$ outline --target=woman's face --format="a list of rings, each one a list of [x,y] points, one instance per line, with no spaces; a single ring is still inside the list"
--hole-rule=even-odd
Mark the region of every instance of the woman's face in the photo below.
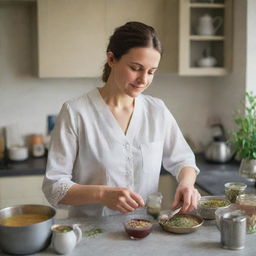
[[[123,55],[119,60],[115,60],[112,52],[108,52],[108,63],[111,68],[111,81],[121,94],[125,94],[131,97],[136,97],[146,89],[151,83],[153,79],[155,71],[157,70],[161,57],[159,52],[153,48],[149,47],[139,47],[130,49],[127,54]]]

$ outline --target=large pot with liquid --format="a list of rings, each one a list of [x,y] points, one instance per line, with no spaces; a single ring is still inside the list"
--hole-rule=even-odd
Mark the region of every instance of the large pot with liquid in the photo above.
[[[11,207],[5,208],[0,210],[0,249],[4,252],[17,255],[32,254],[44,249],[50,244],[51,234],[52,234],[51,227],[53,224],[53,219],[56,213],[53,207],[42,205],[18,205]]]

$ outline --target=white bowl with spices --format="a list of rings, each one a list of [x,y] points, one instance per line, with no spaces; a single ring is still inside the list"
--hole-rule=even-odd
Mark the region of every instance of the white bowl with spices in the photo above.
[[[223,196],[202,196],[198,202],[197,209],[197,213],[205,219],[211,220],[215,219],[215,211],[220,208],[224,209],[225,208],[229,207],[229,206],[231,203]]]

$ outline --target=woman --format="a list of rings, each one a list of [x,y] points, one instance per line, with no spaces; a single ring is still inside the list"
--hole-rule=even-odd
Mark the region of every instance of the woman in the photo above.
[[[43,185],[43,190],[48,201],[55,206],[70,205],[70,216],[87,215],[107,215],[131,212],[143,206],[148,195],[158,190],[159,175],[162,162],[166,170],[176,176],[179,183],[176,192],[173,208],[183,201],[182,211],[186,212],[195,208],[200,195],[194,187],[196,176],[199,171],[195,164],[194,155],[184,139],[173,117],[161,100],[150,96],[144,96],[142,93],[151,83],[159,64],[162,52],[160,43],[153,28],[142,23],[136,22],[130,22],[116,29],[110,40],[107,50],[107,59],[102,78],[105,83],[102,88],[97,88],[77,99],[66,102],[63,106],[58,117],[55,127],[48,156],[47,169]]]

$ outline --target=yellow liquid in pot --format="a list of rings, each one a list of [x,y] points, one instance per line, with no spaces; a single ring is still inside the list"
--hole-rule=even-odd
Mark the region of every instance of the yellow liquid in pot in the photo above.
[[[0,220],[0,224],[6,226],[22,226],[34,224],[45,221],[45,220],[49,219],[49,216],[40,214],[21,214],[13,216],[3,219],[4,220]]]

